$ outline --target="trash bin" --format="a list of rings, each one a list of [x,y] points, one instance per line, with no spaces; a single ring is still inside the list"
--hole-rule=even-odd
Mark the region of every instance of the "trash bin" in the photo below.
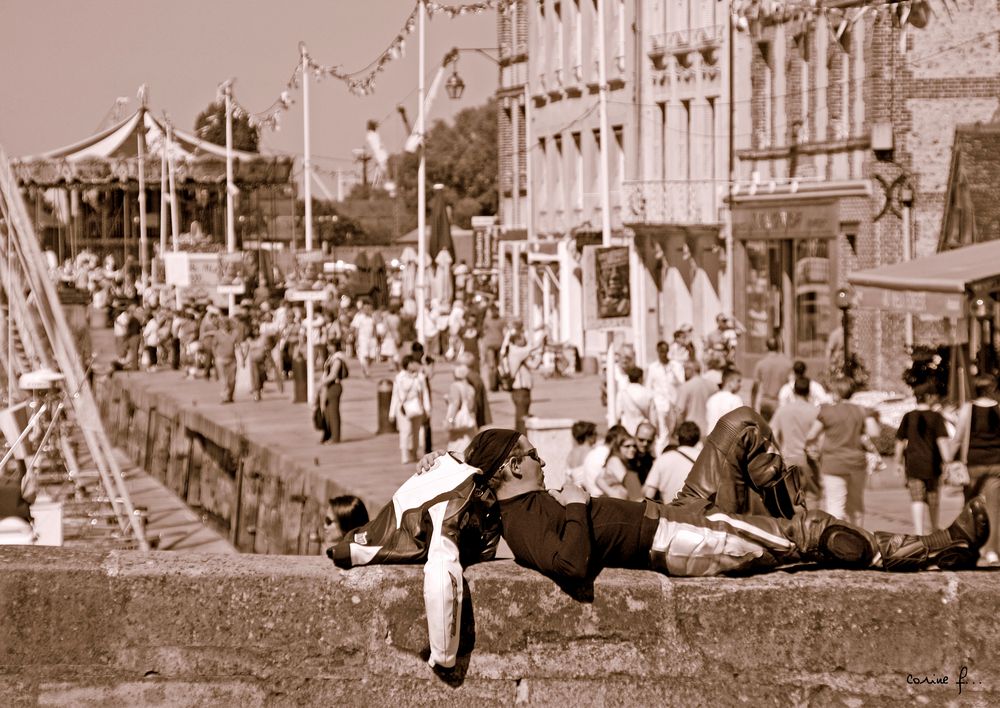
[[[393,382],[387,379],[379,380],[377,387],[377,434],[396,433],[396,428],[389,418],[389,413],[393,386]]]
[[[293,403],[303,403],[307,402],[308,395],[307,382],[307,364],[305,358],[300,354],[294,358],[292,365],[292,372],[294,387],[294,394]]]

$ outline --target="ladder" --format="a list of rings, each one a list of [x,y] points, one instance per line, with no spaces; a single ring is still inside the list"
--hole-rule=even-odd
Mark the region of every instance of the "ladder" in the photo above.
[[[131,537],[141,551],[149,548],[142,523],[133,506],[112,446],[103,426],[93,394],[44,257],[4,150],[0,146],[0,288],[7,304],[0,347],[6,379],[41,368],[49,368],[63,375],[64,389],[61,399],[55,407],[71,431],[68,436],[59,435],[56,446],[69,476],[80,474],[73,441],[80,442],[80,454],[97,468],[101,486],[122,534]],[[8,390],[15,391],[15,381],[6,380]]]

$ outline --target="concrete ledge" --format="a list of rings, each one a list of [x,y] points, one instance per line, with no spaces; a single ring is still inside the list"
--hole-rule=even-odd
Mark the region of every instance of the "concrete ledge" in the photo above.
[[[873,572],[799,572],[735,579],[675,579],[640,571],[608,571],[596,581],[591,602],[574,601],[547,579],[504,560],[468,569],[470,633],[456,675],[447,683],[427,668],[421,568],[400,566],[340,571],[323,558],[112,553],[0,547],[0,691],[6,705],[403,705],[445,702],[473,705],[514,703],[731,705],[848,704],[999,704],[1000,695],[1000,617],[996,574],[985,572],[890,575]],[[949,685],[908,685],[906,676],[949,677]],[[954,684],[963,665],[968,669],[961,697]]]

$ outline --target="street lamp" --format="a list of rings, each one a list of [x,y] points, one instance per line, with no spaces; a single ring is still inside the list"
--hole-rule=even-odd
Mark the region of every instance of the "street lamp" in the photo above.
[[[446,91],[450,99],[457,100],[461,98],[465,88],[465,84],[463,80],[457,72],[457,58],[454,63],[452,73],[447,80],[445,84]]]
[[[993,329],[992,324],[993,304],[991,300],[984,296],[977,296],[970,302],[970,313],[976,320],[979,337],[979,350],[977,356],[977,366],[979,374],[986,374],[991,372],[993,365]]]
[[[849,287],[839,288],[836,294],[836,305],[841,311],[843,335],[843,368],[845,376],[851,377],[853,367],[851,362],[850,345],[850,317],[849,313],[852,306],[853,292]]]

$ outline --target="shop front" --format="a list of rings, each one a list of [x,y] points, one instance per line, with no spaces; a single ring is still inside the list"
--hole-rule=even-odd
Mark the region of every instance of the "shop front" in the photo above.
[[[826,351],[830,333],[838,327],[839,313],[834,303],[840,265],[836,238],[842,232],[838,200],[747,203],[733,205],[732,228],[734,242],[734,308],[737,319],[745,330],[741,337],[738,365],[747,373],[767,351],[768,338],[776,338],[790,357],[806,361],[812,375],[821,375],[827,368]]]

